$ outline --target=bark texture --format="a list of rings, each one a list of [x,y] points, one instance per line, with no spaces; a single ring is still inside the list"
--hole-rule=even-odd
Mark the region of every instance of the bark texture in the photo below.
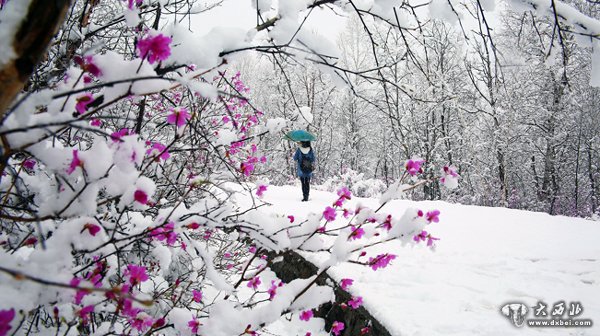
[[[32,73],[36,65],[45,54],[48,46],[52,38],[62,23],[65,15],[70,5],[71,0],[33,0],[26,16],[23,20],[13,40],[13,48],[17,57],[4,65],[0,70],[0,118],[3,118],[7,110],[10,106],[12,102],[22,89]]]
[[[326,330],[330,330],[334,321],[339,321],[345,323],[345,328],[339,335],[350,336],[364,335],[391,336],[388,330],[378,321],[362,306],[357,309],[353,309],[349,307],[344,309],[341,304],[349,301],[353,297],[337,285],[334,289],[335,295],[335,302],[323,304],[319,309],[315,311],[314,316],[325,319],[325,326]],[[300,278],[308,278],[317,274],[318,268],[297,253],[289,251],[283,255],[283,260],[274,263],[272,262],[274,255],[269,256],[269,267],[282,281],[287,282]],[[322,274],[317,280],[315,284],[323,286],[336,282],[326,274]],[[368,326],[370,329],[368,333],[361,334],[361,329]]]

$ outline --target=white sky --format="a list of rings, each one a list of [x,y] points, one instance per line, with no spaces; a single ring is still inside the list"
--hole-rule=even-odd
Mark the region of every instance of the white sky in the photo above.
[[[222,5],[209,11],[194,16],[193,31],[203,35],[216,26],[241,28],[247,31],[256,26],[256,10],[251,6],[251,2],[256,0],[224,0]],[[345,18],[341,17],[330,10],[317,8],[312,12],[303,29],[314,30],[334,43],[339,33],[343,31],[345,27]],[[263,15],[264,20],[272,17],[274,13]]]

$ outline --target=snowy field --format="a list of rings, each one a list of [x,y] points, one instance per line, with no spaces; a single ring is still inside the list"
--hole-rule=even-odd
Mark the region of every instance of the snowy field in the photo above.
[[[584,311],[576,318],[591,319],[600,324],[600,222],[508,209],[458,205],[441,202],[392,201],[380,211],[399,216],[408,205],[426,210],[437,209],[441,210],[440,223],[428,226],[428,231],[441,238],[434,252],[422,245],[415,247],[403,247],[396,241],[377,247],[371,254],[390,252],[399,256],[387,269],[375,271],[363,266],[345,263],[328,271],[335,279],[352,278],[356,281],[350,289],[353,295],[363,297],[366,308],[384,324],[393,335],[600,335],[600,327],[584,328],[536,328],[525,326],[516,329],[499,311],[505,303],[522,302],[531,308],[526,318],[533,318],[532,308],[540,301],[548,305],[549,316],[555,302],[564,301],[568,307],[571,302],[580,302]],[[262,200],[272,204],[268,211],[302,218],[311,212],[320,212],[338,197],[334,193],[312,190],[310,202],[301,202],[300,186],[269,187]],[[300,324],[297,331],[284,321],[272,327],[271,332],[286,335],[304,335]],[[362,199],[353,197],[352,202],[377,207],[377,199]]]

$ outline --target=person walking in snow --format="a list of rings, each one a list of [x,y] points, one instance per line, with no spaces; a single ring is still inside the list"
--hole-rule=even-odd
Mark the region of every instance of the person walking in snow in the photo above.
[[[297,174],[300,179],[302,187],[303,197],[302,201],[308,201],[310,190],[310,180],[312,176],[314,168],[315,156],[314,151],[311,146],[310,141],[303,141],[299,142],[299,146],[296,151],[293,158],[296,162],[297,170]]]

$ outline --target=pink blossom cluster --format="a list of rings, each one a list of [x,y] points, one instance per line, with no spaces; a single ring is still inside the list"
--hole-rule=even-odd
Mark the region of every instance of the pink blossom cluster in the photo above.
[[[154,229],[150,231],[149,235],[150,237],[159,241],[164,241],[170,246],[174,246],[177,241],[178,235],[175,231],[175,224],[172,220],[166,224],[160,227]]]
[[[369,258],[368,264],[374,271],[378,269],[382,269],[388,266],[390,262],[396,258],[396,255],[386,253],[384,254],[380,254],[374,258]]]

